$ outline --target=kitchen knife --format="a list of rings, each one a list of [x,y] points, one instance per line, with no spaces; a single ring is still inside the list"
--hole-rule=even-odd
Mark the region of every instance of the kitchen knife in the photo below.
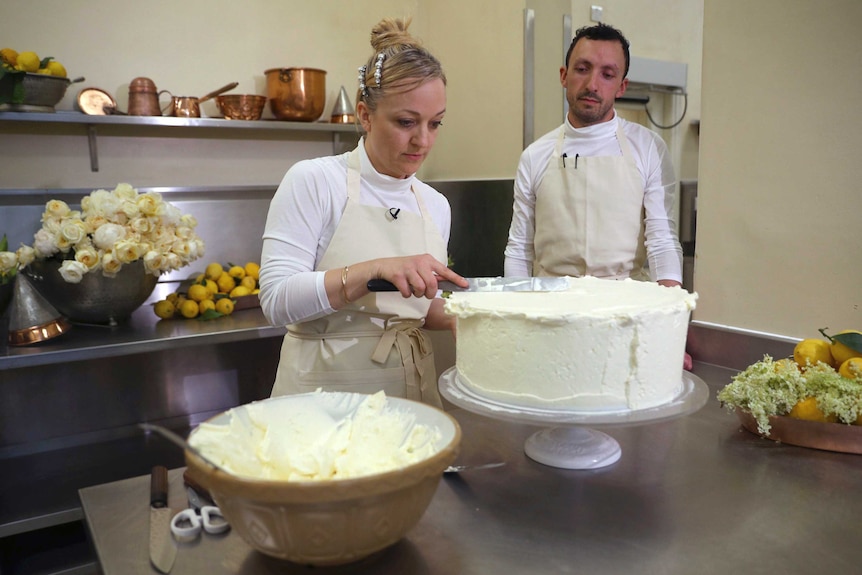
[[[173,566],[177,550],[171,538],[170,524],[172,516],[171,510],[168,506],[168,472],[164,466],[154,466],[151,473],[150,502],[150,521],[149,544],[150,559],[155,568],[162,573],[168,574]]]
[[[466,278],[469,285],[465,289],[449,281],[442,280],[438,281],[438,288],[444,291],[461,292],[494,292],[511,291],[536,292],[567,291],[570,286],[568,277],[488,277],[484,278]],[[371,292],[398,291],[394,284],[386,280],[380,279],[372,279],[367,283],[367,287]]]

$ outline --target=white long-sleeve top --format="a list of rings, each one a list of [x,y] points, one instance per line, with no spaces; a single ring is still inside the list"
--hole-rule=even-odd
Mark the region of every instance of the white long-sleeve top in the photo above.
[[[617,123],[621,123],[625,135],[630,143],[636,164],[644,184],[645,242],[651,277],[655,281],[664,279],[682,282],[682,252],[673,217],[677,182],[667,146],[658,134],[638,124],[629,122],[615,115],[612,120],[584,128],[574,128],[566,119],[563,151],[568,157],[613,156],[621,156],[622,152],[616,137]],[[557,128],[541,137],[522,152],[514,185],[513,217],[505,254],[504,272],[506,276],[530,276],[534,259],[535,209],[536,191],[553,153],[559,132]]]
[[[276,191],[270,206],[263,236],[260,277],[260,299],[263,312],[272,325],[285,325],[318,318],[333,312],[324,287],[324,270],[314,271],[326,250],[341,219],[347,200],[347,153],[339,155],[300,161],[289,169]],[[364,149],[364,143],[361,139],[359,145],[361,171],[360,204],[396,208],[419,214],[419,208],[411,186],[422,196],[425,206],[447,245],[450,233],[451,213],[448,201],[443,195],[413,176],[405,179],[398,179],[378,173],[371,164]],[[355,238],[360,243],[364,238]]]

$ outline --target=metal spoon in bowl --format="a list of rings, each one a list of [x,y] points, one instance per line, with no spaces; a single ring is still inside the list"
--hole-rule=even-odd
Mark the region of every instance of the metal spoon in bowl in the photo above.
[[[504,466],[506,462],[491,462],[493,463],[477,464],[469,464],[451,465],[444,470],[444,474],[455,473],[459,473],[465,471],[494,468]]]
[[[191,452],[213,468],[222,471],[227,472],[224,468],[217,464],[207,457],[199,450],[191,445],[179,435],[168,429],[159,425],[147,423],[141,423],[137,426],[146,431],[153,431],[180,447]]]

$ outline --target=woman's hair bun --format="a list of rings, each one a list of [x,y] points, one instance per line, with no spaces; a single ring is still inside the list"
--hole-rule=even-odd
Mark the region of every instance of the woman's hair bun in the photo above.
[[[375,52],[381,52],[393,46],[419,46],[420,44],[407,30],[412,20],[410,17],[404,19],[398,18],[385,18],[375,25],[371,32],[371,45]]]

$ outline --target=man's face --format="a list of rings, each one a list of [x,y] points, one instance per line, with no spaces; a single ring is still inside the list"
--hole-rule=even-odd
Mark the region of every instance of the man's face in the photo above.
[[[608,121],[613,117],[613,109],[615,98],[622,96],[629,81],[624,79],[625,65],[625,56],[621,44],[616,41],[592,40],[582,38],[576,44],[569,58],[568,68],[560,68],[561,85],[566,89],[566,98],[569,106],[568,119],[573,126],[579,128]]]

